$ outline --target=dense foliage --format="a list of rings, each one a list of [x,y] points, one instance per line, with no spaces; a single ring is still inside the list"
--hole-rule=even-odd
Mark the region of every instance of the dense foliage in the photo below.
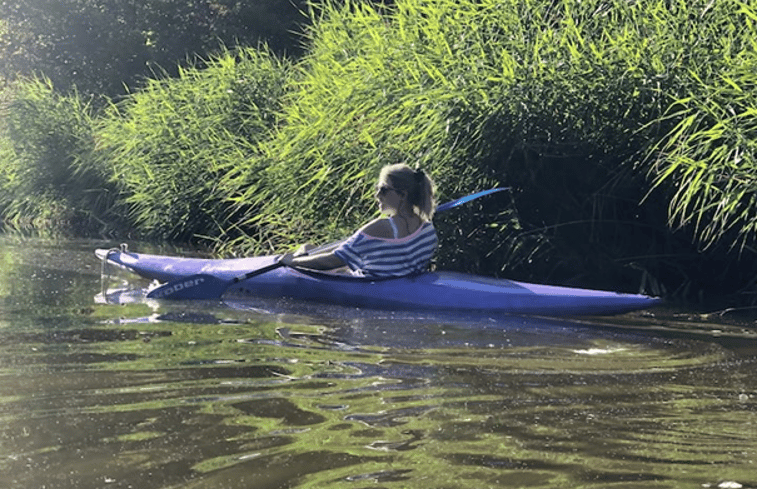
[[[90,106],[75,92],[69,95],[62,95],[54,91],[49,80],[35,78],[17,86],[10,94],[10,100],[2,106],[0,130],[0,211],[6,224],[18,229],[31,229],[53,234],[65,233],[71,229],[105,230],[121,222],[112,212],[116,197],[107,182],[111,169],[101,169],[90,165],[93,146],[93,122]]]
[[[0,79],[13,80],[18,74],[29,76],[42,73],[60,89],[76,87],[80,93],[113,96],[124,94],[123,86],[136,87],[142,79],[162,70],[175,74],[177,63],[197,55],[205,57],[223,45],[231,47],[241,43],[249,45],[265,42],[278,54],[300,52],[302,45],[298,33],[307,19],[301,14],[305,6],[304,0],[255,0],[242,2],[233,0],[6,0],[0,3]]]
[[[111,165],[112,181],[120,190],[132,221],[142,234],[151,237],[186,241],[195,236],[216,237],[228,228],[233,213],[228,204],[235,192],[222,181],[225,174],[236,171],[258,153],[257,142],[268,137],[275,124],[289,65],[261,49],[241,49],[235,52],[226,51],[197,67],[181,69],[178,77],[152,80],[141,90],[122,102],[109,108],[98,124],[96,159],[103,165]]]
[[[382,164],[401,160],[426,167],[437,181],[442,202],[488,186],[510,186],[514,189],[438,217],[442,243],[439,266],[546,281],[632,290],[644,285],[651,292],[691,298],[716,293],[754,292],[757,175],[755,171],[757,48],[756,10],[739,0],[581,0],[401,0],[378,8],[362,2],[328,2],[311,6],[306,55],[290,64],[264,48],[223,52],[172,77],[159,76],[96,118],[87,168],[103,168],[120,196],[112,208],[122,206],[132,228],[142,235],[185,240],[202,235],[225,253],[249,253],[282,249],[302,239],[323,241],[343,236],[375,213],[373,182]],[[4,187],[13,189],[13,171],[4,171]],[[7,151],[15,137],[9,132],[0,153]],[[11,194],[1,205],[10,210],[15,200]],[[79,154],[85,146],[72,146],[68,154]],[[32,157],[25,164],[42,165]]]

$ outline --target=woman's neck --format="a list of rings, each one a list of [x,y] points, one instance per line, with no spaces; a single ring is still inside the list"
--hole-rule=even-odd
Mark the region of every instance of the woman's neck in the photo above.
[[[395,210],[391,217],[401,217],[407,219],[412,218],[419,217],[409,205],[404,205],[399,208]]]

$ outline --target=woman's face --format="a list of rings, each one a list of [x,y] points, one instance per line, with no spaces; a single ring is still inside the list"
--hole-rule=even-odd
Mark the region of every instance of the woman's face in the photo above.
[[[388,181],[381,181],[377,187],[375,196],[379,203],[381,212],[393,214],[396,213],[400,206],[403,194],[399,191],[393,188]]]

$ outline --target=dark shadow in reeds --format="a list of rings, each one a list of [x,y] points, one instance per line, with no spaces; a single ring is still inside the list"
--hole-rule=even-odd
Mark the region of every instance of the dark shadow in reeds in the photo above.
[[[0,126],[0,215],[6,228],[18,231],[55,235],[102,233],[114,228],[120,221],[113,212],[116,200],[113,186],[108,183],[111,167],[96,166],[91,158],[93,149],[93,114],[87,100],[74,91],[67,94],[56,93],[48,79],[32,78],[18,81],[7,90],[9,95],[2,105],[2,120]]]

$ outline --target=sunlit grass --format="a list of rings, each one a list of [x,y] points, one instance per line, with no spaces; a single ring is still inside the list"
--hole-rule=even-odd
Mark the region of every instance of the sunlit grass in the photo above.
[[[375,179],[382,165],[402,161],[425,167],[438,183],[441,202],[492,186],[512,186],[514,191],[471,204],[436,219],[442,239],[438,262],[441,267],[530,278],[581,281],[587,272],[627,289],[636,288],[643,277],[662,280],[666,270],[684,270],[682,290],[690,285],[689,262],[676,263],[676,255],[697,254],[696,246],[725,243],[724,260],[735,269],[743,256],[726,250],[735,242],[741,252],[754,249],[757,233],[755,159],[756,10],[747,2],[692,0],[482,0],[400,0],[387,7],[349,1],[312,4],[306,56],[295,61],[277,59],[264,48],[225,52],[197,65],[182,68],[179,78],[157,77],[98,117],[93,131],[85,103],[75,96],[58,100],[73,105],[50,108],[44,97],[34,102],[37,115],[50,110],[59,116],[29,124],[29,135],[1,137],[0,210],[8,223],[65,220],[61,214],[105,207],[91,215],[123,217],[129,234],[184,241],[203,237],[224,254],[276,253],[303,241],[323,242],[343,237],[377,212],[372,196]],[[78,185],[55,187],[61,195],[97,196],[97,204],[70,198],[62,211],[39,178],[21,179],[27,169],[39,175],[69,175]],[[63,145],[54,150],[59,159],[16,156],[27,139],[41,147],[52,123]],[[78,167],[81,160],[97,179],[87,181],[65,169]],[[668,227],[681,228],[688,234],[673,234]],[[44,93],[42,85],[25,89]]]
[[[670,218],[672,224],[694,228],[698,239],[706,246],[726,238],[737,238],[740,244],[754,245],[757,228],[757,63],[757,43],[755,36],[756,9],[743,2],[713,2],[707,12],[694,19],[682,38],[670,40],[680,42],[681,66],[677,73],[677,91],[666,94],[671,100],[665,115],[675,125],[654,147],[652,173],[657,187],[670,192]]]
[[[258,142],[267,138],[275,124],[281,91],[287,71],[287,63],[277,59],[264,50],[247,49],[233,52],[226,51],[207,61],[205,66],[194,66],[182,69],[178,78],[160,78],[149,81],[145,87],[120,103],[113,105],[102,120],[97,132],[99,156],[113,166],[113,180],[124,193],[129,215],[139,230],[148,236],[184,240],[200,235],[216,236],[221,232],[219,223],[230,219],[225,204],[232,196],[221,183],[224,173],[246,167],[256,156]]]

